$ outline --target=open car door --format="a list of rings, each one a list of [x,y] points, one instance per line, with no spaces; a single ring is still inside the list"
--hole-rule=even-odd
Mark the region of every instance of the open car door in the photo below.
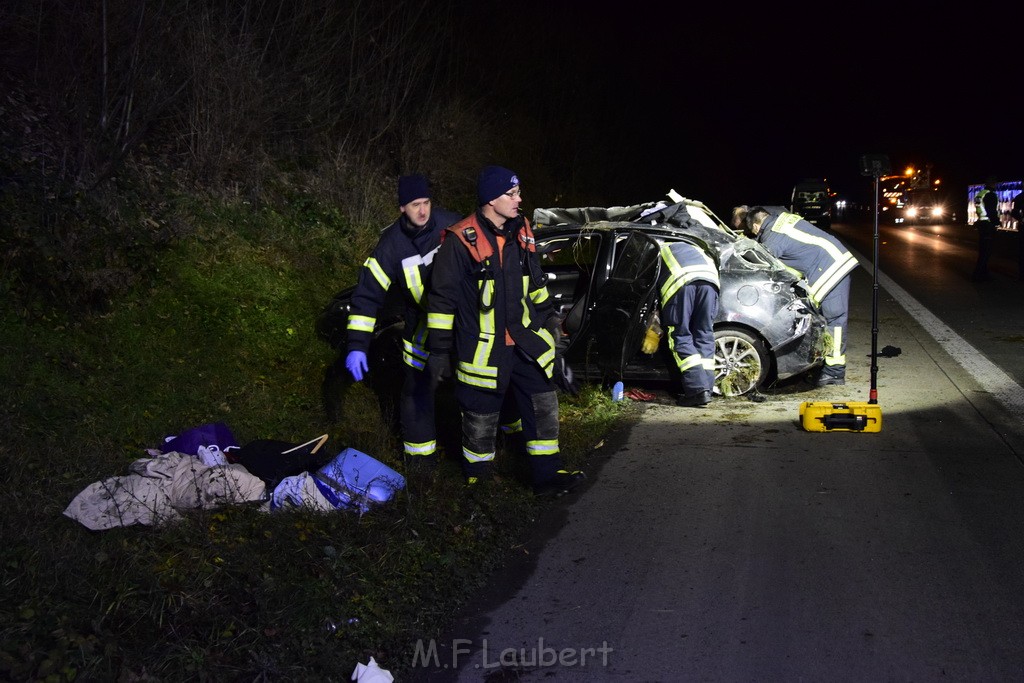
[[[657,305],[657,287],[661,264],[659,244],[652,238],[639,232],[631,232],[628,237],[616,246],[615,264],[609,277],[597,292],[591,318],[591,327],[598,366],[608,375],[621,377],[626,366],[641,348],[653,307]]]

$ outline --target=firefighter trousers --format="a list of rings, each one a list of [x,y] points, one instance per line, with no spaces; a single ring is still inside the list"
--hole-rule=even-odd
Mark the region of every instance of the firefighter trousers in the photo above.
[[[500,416],[503,421],[509,412],[509,405],[502,411],[508,397],[519,413],[532,482],[535,486],[547,483],[563,468],[558,442],[558,399],[554,384],[535,363],[517,348],[510,348],[506,358],[510,372],[505,393],[481,389],[460,383],[455,389],[462,416],[464,470],[467,477],[485,477],[490,474],[495,456]]]
[[[832,337],[832,344],[825,348],[825,366],[822,372],[829,376],[845,378],[847,338],[851,276],[847,275],[830,291],[824,297],[821,302],[821,311],[826,320],[826,332]]]
[[[675,296],[676,309],[679,320],[677,325],[672,325],[669,333],[673,342],[672,351],[682,376],[682,390],[684,395],[691,396],[706,391],[713,391],[715,376],[714,366],[715,342],[713,323],[718,311],[719,300],[718,291],[712,284],[705,282],[692,282],[681,288]]]
[[[404,365],[405,377],[399,401],[399,411],[404,453],[406,460],[421,457],[427,459],[436,459],[437,435],[435,417],[435,401],[437,386],[428,371]]]

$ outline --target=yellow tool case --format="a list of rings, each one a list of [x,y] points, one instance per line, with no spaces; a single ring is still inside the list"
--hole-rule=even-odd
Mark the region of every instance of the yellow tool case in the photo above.
[[[881,409],[879,405],[863,402],[803,402],[800,406],[801,423],[804,430],[814,432],[837,431],[866,432],[880,432],[882,422]]]

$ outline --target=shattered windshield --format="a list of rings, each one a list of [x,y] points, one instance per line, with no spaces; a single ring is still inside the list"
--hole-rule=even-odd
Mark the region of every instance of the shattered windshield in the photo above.
[[[827,201],[827,193],[824,191],[800,191],[796,193],[795,201],[803,203],[822,203]]]

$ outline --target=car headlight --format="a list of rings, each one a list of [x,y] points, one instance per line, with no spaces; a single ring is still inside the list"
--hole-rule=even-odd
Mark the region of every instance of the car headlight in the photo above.
[[[908,218],[914,218],[918,215],[918,210],[914,207],[909,207],[906,212]]]
[[[942,217],[944,214],[944,208],[940,206],[932,207],[931,215],[934,217]]]

